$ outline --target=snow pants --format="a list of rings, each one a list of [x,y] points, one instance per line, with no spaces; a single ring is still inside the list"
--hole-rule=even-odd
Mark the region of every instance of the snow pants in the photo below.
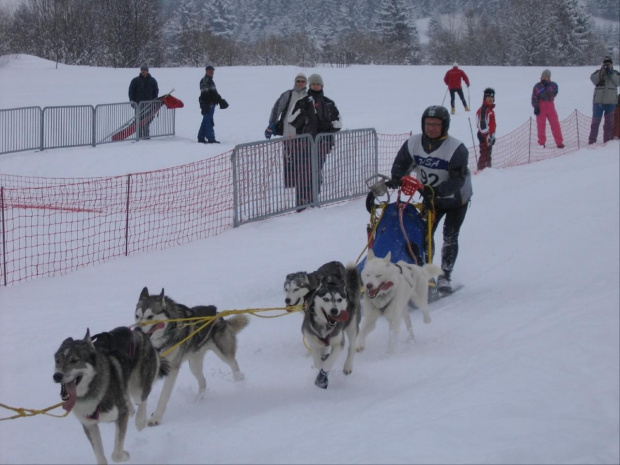
[[[615,104],[593,104],[593,115],[589,138],[589,144],[595,143],[598,137],[599,127],[604,113],[605,119],[603,127],[603,142],[606,142],[612,139],[613,135],[614,121],[614,114],[616,106]]]
[[[459,246],[458,241],[460,230],[465,218],[469,205],[469,201],[464,205],[459,207],[448,209],[435,208],[435,217],[432,230],[433,239],[432,243],[433,255],[435,250],[434,235],[440,221],[445,215],[445,220],[443,226],[443,244],[441,254],[441,267],[446,278],[450,279],[452,271],[458,255]]]
[[[464,107],[468,107],[468,105],[466,101],[465,100],[462,88],[457,88],[459,89],[449,89],[451,100],[451,108],[455,108],[455,94],[458,94],[461,100]]]
[[[207,111],[202,111],[201,113],[203,117],[199,130],[198,135],[198,141],[202,141],[206,139],[207,141],[211,142],[215,141],[214,124],[214,117],[215,105],[211,105]]]
[[[540,113],[536,116],[537,122],[538,140],[538,144],[544,146],[546,143],[546,121],[548,120],[551,127],[551,131],[557,147],[563,144],[563,138],[556,109],[555,108],[554,102],[541,100],[538,102]]]
[[[488,143],[486,136],[479,132],[478,131],[477,136],[479,140],[480,156],[477,162],[477,166],[478,172],[488,167],[492,167],[492,149],[493,145]]]

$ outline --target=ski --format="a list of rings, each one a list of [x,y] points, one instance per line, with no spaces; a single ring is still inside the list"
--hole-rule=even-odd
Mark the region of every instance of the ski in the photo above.
[[[432,303],[442,300],[452,295],[463,288],[464,287],[463,283],[458,285],[454,286],[450,292],[440,292],[436,291],[431,294],[429,294],[429,304]]]

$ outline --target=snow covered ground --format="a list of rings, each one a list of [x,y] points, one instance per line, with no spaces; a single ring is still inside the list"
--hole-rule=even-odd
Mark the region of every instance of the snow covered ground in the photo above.
[[[183,367],[162,425],[139,432],[131,422],[125,444],[133,463],[359,463],[616,464],[620,462],[619,173],[619,142],[542,162],[503,170],[489,169],[474,177],[474,197],[460,236],[461,249],[453,277],[465,289],[432,307],[432,324],[424,325],[419,311],[412,313],[416,343],[407,343],[402,332],[395,354],[386,358],[388,324],[380,321],[348,377],[341,372],[344,356],[337,362],[326,391],[314,387],[315,372],[302,342],[299,313],[271,319],[252,317],[249,326],[239,334],[238,360],[246,380],[235,384],[227,366],[211,353],[204,361],[208,390],[204,398],[196,400],[196,383],[187,366]],[[92,334],[131,323],[138,296],[145,284],[153,293],[164,287],[168,295],[186,305],[213,304],[222,310],[283,306],[282,282],[289,271],[313,270],[328,260],[354,261],[365,246],[367,216],[362,199],[246,225],[212,238],[168,250],[127,257],[59,277],[40,279],[0,290],[0,402],[14,407],[43,408],[59,402],[59,386],[52,381],[54,352],[66,337],[82,337],[89,326]],[[0,155],[0,173],[45,176],[103,176],[175,166],[225,152],[238,143],[261,139],[271,105],[300,69],[293,67],[217,68],[214,81],[232,107],[215,115],[219,147],[195,144],[200,117],[196,98],[203,69],[152,69],[163,92],[174,88],[187,107],[177,112],[177,138]],[[320,72],[326,82],[325,93],[339,104],[347,128],[375,127],[384,134],[418,131],[423,108],[443,102],[445,67],[359,67],[340,69],[304,69],[305,73]],[[23,55],[0,68],[2,108],[125,102],[127,86],[137,71],[62,66]],[[39,416],[0,422],[0,463],[94,463],[94,455],[77,419]],[[531,117],[530,93],[542,69],[470,67],[472,110],[481,103],[483,87],[494,86],[497,92],[498,137],[510,132]],[[561,91],[556,103],[561,120],[575,109],[591,114],[591,68],[551,68]],[[471,145],[468,117],[458,104],[450,133]],[[108,459],[112,450],[114,426],[105,424],[101,430]],[[149,404],[152,412],[163,383],[158,382]],[[3,419],[13,413],[0,408]]]

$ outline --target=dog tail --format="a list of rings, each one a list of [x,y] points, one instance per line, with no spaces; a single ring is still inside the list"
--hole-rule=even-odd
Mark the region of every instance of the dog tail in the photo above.
[[[439,266],[435,264],[430,263],[423,265],[423,267],[422,268],[428,279],[430,279],[438,276],[443,275],[443,271],[440,266]]]
[[[160,378],[167,376],[170,372],[171,367],[169,361],[164,358],[163,358],[158,355],[159,359],[159,371],[157,375]]]
[[[243,329],[249,324],[249,320],[248,316],[243,314],[238,314],[240,315],[235,315],[225,320],[228,323],[235,334],[239,332]]]
[[[361,277],[355,263],[349,263],[345,270],[345,287],[348,294],[355,297],[356,301],[359,300],[361,292],[362,285],[361,281]]]

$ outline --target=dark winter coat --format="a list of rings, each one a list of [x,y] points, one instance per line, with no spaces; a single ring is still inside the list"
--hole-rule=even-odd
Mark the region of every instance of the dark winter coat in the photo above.
[[[200,82],[200,89],[201,93],[199,99],[200,107],[202,111],[208,111],[210,106],[220,104],[222,98],[218,92],[216,88],[215,82],[211,76],[205,75]]]
[[[399,180],[404,176],[412,173],[426,185],[433,187],[435,195],[435,207],[442,209],[459,208],[467,203],[473,194],[471,176],[468,166],[469,153],[464,144],[454,137],[446,136],[433,141],[423,134],[412,135],[403,145],[397,154],[392,167],[391,173],[392,179]]]
[[[342,127],[342,123],[339,111],[334,101],[324,96],[322,91],[318,91],[309,90],[307,96],[297,101],[288,122],[296,128],[297,134],[310,134],[314,137],[320,133],[338,132]]]
[[[544,80],[542,80],[534,86],[531,99],[531,103],[534,109],[538,109],[538,102],[542,100],[543,101],[549,101],[553,102],[559,91],[558,85],[556,82]]]
[[[131,81],[128,92],[130,101],[138,103],[145,101],[153,100],[157,99],[159,92],[157,81],[148,73],[145,78],[140,74]]]
[[[462,87],[461,82],[463,79],[468,87],[470,84],[468,77],[462,70],[457,67],[454,67],[447,72],[444,77],[444,82],[448,87],[451,90],[461,89]]]

